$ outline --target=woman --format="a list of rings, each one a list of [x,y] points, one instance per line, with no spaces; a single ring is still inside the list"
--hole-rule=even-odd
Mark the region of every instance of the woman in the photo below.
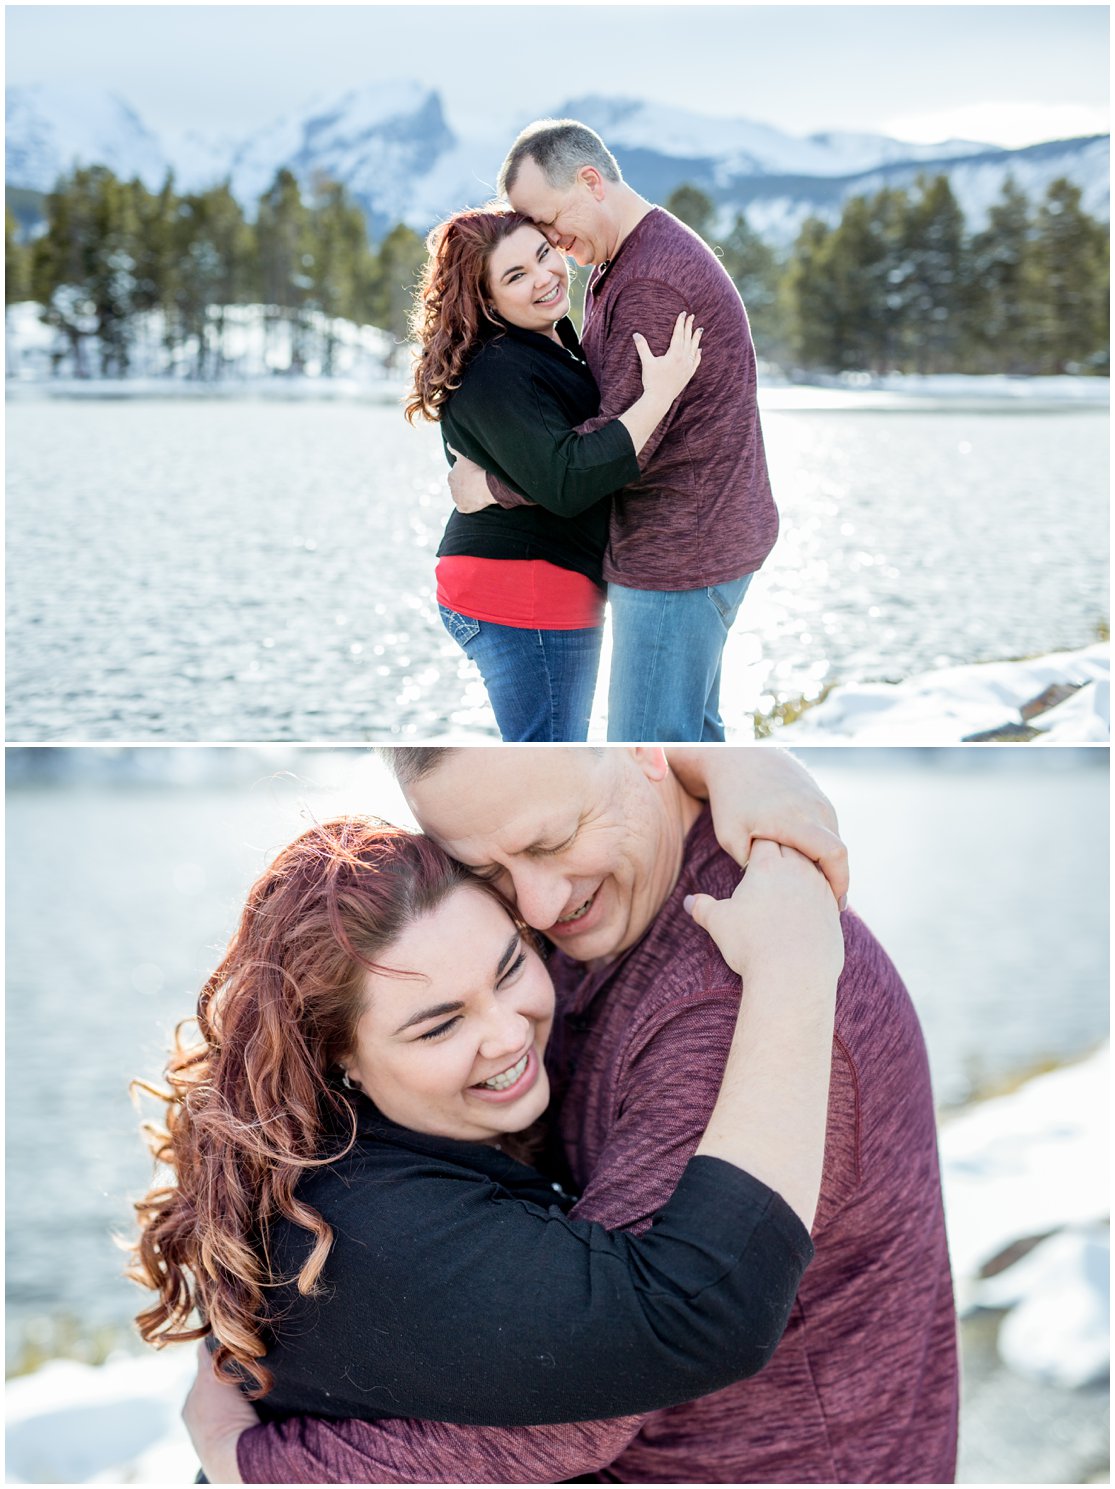
[[[573,741],[586,739],[600,650],[604,604],[602,560],[608,532],[608,495],[639,476],[637,455],[699,366],[701,332],[680,316],[667,354],[655,359],[642,336],[635,339],[643,370],[644,395],[617,419],[584,436],[576,428],[598,413],[599,394],[569,320],[568,263],[528,219],[507,209],[462,210],[434,229],[429,238],[430,257],[416,296],[411,335],[421,348],[405,416],[440,422],[449,453],[468,455],[525,495],[542,495],[556,482],[594,501],[575,518],[560,518],[536,505],[451,515],[438,551],[438,601],[445,627],[479,667],[504,740]]]
[[[834,991],[843,955],[838,915],[826,882],[809,861],[771,844],[757,844],[736,904],[699,906],[727,959],[748,975],[749,994],[730,1060],[787,1061],[789,1096],[750,1110],[739,1068],[719,1098],[706,1137],[652,1231],[637,1238],[565,1216],[558,1186],[513,1156],[548,1103],[543,1053],[553,1011],[553,987],[531,937],[491,886],[473,878],[426,839],[350,817],[309,831],[281,853],[253,888],[225,957],[199,997],[200,1043],[175,1042],[165,1095],[168,1119],[152,1146],[176,1182],[153,1189],[137,1207],[141,1230],[130,1275],[159,1294],[138,1325],[149,1342],[216,1336],[215,1363],[226,1379],[244,1379],[267,1418],[303,1413],[371,1419],[403,1415],[503,1425],[610,1417],[672,1405],[761,1369],[779,1339],[811,1249],[807,1233],[819,1187]],[[792,944],[797,971],[792,992],[771,969]],[[237,1462],[202,1453],[209,1476],[234,1481]],[[744,1168],[780,1179],[786,1202]],[[542,1270],[544,1295],[524,1290],[525,1274]],[[818,1075],[802,1090],[800,1059]]]

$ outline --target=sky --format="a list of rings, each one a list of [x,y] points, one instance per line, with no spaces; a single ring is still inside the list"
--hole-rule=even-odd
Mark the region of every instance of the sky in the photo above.
[[[1108,130],[1108,11],[1106,5],[533,5],[54,5],[6,6],[7,83],[94,83],[122,96],[154,131],[196,130],[209,135],[244,135],[321,95],[333,97],[371,81],[412,78],[441,91],[451,125],[469,131],[495,108],[501,114],[549,113],[567,100],[590,92],[641,98],[713,115],[757,120],[798,135],[829,129],[880,132],[916,142],[961,137],[1010,146]]]

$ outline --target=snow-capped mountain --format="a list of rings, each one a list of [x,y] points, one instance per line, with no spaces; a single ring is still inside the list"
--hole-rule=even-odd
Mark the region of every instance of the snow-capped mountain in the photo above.
[[[422,231],[453,208],[489,199],[506,145],[528,119],[493,111],[481,125],[455,130],[438,93],[415,81],[367,84],[338,98],[320,97],[241,140],[216,140],[195,132],[158,140],[126,102],[100,91],[46,86],[7,89],[7,182],[44,191],[75,162],[108,164],[119,176],[137,175],[154,188],[172,166],[179,189],[198,189],[226,178],[248,209],[284,165],[306,185],[320,175],[341,182],[361,205],[375,234],[401,219]],[[1108,216],[1108,136],[1048,143],[1016,151],[962,139],[924,146],[871,134],[831,132],[799,137],[751,120],[715,118],[642,100],[593,95],[567,100],[552,115],[579,118],[598,130],[616,152],[631,185],[658,202],[685,181],[710,194],[726,226],[741,209],[755,228],[773,241],[788,242],[809,213],[835,219],[847,195],[909,184],[920,171],[948,173],[965,213],[978,226],[1009,173],[1033,197],[1059,175],[1067,175],[1082,188],[1088,211]]]
[[[61,88],[45,85],[6,88],[6,183],[47,192],[57,178],[75,165],[104,164],[119,176],[138,176],[151,186],[159,184],[169,162],[160,142],[125,101],[101,88],[72,85]]]
[[[955,140],[928,146],[897,141],[881,135],[832,132],[797,138],[768,125],[742,119],[729,120],[704,116],[685,110],[641,101],[589,95],[567,101],[555,117],[577,118],[599,132],[613,150],[642,151],[699,162],[716,162],[724,179],[745,175],[844,176],[899,160],[960,156],[996,148],[985,144]]]
[[[807,216],[815,215],[832,222],[838,219],[844,200],[854,195],[870,195],[886,187],[911,187],[919,175],[946,175],[963,214],[972,228],[983,226],[1009,175],[1032,201],[1040,199],[1053,181],[1065,176],[1081,188],[1083,208],[1098,219],[1109,219],[1109,137],[1105,135],[1036,145],[1014,150],[986,147],[967,155],[927,155],[901,159],[841,177],[738,176],[728,180],[696,180],[719,205],[718,222],[726,229],[740,210],[757,233],[775,243],[791,243]]]

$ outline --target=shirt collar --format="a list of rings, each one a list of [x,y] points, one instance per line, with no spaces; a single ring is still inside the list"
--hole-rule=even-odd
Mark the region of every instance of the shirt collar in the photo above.
[[[570,318],[566,316],[556,323],[560,346],[544,333],[517,327],[496,314],[495,325],[486,321],[481,333],[482,339],[487,340],[503,335],[522,344],[535,347],[549,354],[558,356],[565,360],[567,354],[572,354],[578,361],[583,361],[583,355],[577,333]]]
[[[650,209],[635,225],[621,242],[611,257],[602,261],[596,268],[592,281],[594,290],[600,285],[602,281],[611,271],[626,247],[640,232],[646,222],[659,213],[660,209],[652,205]]]

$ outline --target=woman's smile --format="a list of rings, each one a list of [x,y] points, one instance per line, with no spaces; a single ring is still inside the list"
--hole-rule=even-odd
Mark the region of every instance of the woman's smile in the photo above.
[[[504,1070],[471,1087],[470,1092],[480,1099],[501,1104],[519,1099],[534,1087],[541,1070],[540,1063],[532,1046],[515,1063]]]
[[[553,1018],[553,985],[538,954],[516,926],[504,904],[486,890],[468,882],[452,892],[436,908],[415,920],[376,960],[380,970],[367,975],[365,1008],[357,1025],[357,1044],[344,1064],[349,1076],[387,1117],[414,1130],[472,1142],[490,1142],[531,1125],[545,1109],[550,1095],[543,1057]]]
[[[492,309],[504,320],[523,329],[539,331],[553,335],[553,327],[568,311],[568,268],[564,258],[536,227],[524,225],[508,235],[492,251],[487,265]]]

